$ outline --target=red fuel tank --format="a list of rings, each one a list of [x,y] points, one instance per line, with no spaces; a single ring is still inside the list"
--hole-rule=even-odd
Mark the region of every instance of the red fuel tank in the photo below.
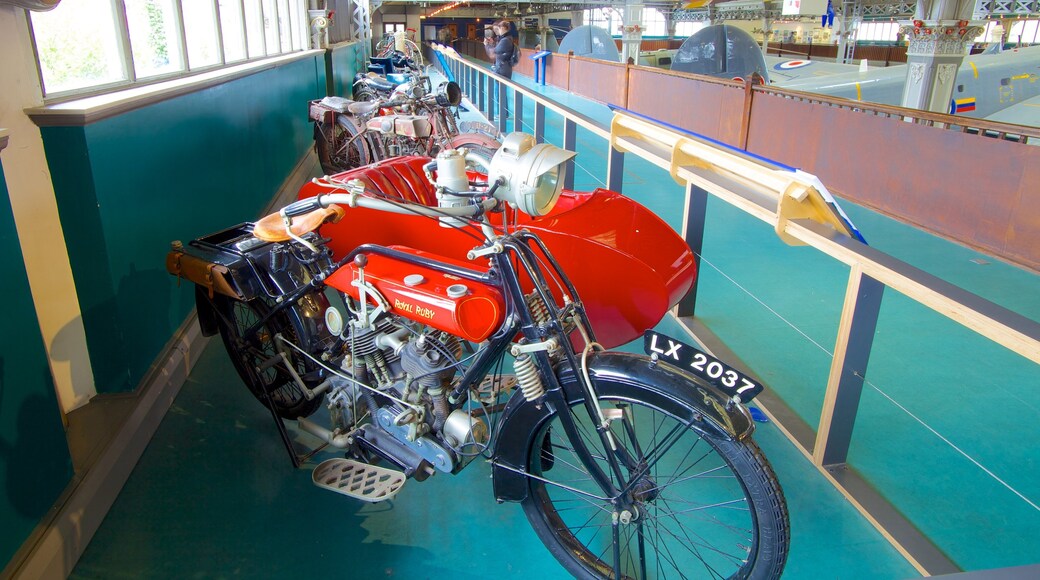
[[[401,316],[450,333],[472,342],[480,342],[486,339],[501,325],[505,315],[505,301],[498,289],[473,281],[463,279],[412,263],[376,254],[365,254],[369,261],[364,269],[365,280],[379,291],[386,300],[392,312]],[[328,285],[359,300],[359,288],[351,283],[358,279],[358,267],[352,262],[339,269],[326,280]],[[410,248],[399,246],[390,247],[401,252],[448,263],[468,269],[474,269],[474,263],[460,262]]]

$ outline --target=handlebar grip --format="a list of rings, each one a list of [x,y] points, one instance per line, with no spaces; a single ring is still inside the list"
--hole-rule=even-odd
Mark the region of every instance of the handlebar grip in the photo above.
[[[322,207],[318,196],[313,197],[291,203],[283,208],[280,213],[286,217],[294,217],[304,215]]]

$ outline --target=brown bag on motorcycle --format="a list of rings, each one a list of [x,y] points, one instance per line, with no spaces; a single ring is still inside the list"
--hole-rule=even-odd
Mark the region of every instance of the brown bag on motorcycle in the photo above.
[[[234,289],[227,277],[229,270],[226,266],[207,261],[179,250],[173,250],[168,253],[166,260],[166,268],[169,273],[179,278],[183,278],[207,289],[211,299],[217,293],[240,300],[244,299],[241,293]]]

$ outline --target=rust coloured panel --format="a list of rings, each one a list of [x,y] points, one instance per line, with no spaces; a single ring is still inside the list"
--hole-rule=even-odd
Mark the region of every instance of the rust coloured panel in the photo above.
[[[748,151],[815,173],[834,193],[939,235],[1040,270],[1040,202],[1025,194],[1035,187],[1040,175],[1040,148],[886,117],[826,103],[805,101],[767,92],[755,92],[749,124]]]
[[[569,72],[571,57],[566,55],[558,54],[554,54],[548,57],[546,68],[547,83],[564,90],[569,91]]]
[[[682,128],[734,146],[739,145],[742,114],[744,106],[744,84],[731,81],[710,80],[644,67],[632,67],[628,99],[628,108]]]
[[[572,57],[570,64],[570,90],[587,98],[603,103],[624,106],[625,102],[626,67],[619,63],[613,63],[581,57]]]

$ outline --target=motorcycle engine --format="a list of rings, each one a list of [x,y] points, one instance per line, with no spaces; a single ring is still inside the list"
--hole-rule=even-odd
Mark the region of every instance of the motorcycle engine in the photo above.
[[[340,361],[340,372],[352,378],[334,377],[327,396],[330,413],[339,430],[348,431],[363,423],[374,423],[393,438],[396,444],[403,445],[441,471],[451,472],[465,463],[464,446],[487,444],[488,430],[484,422],[461,410],[451,411],[447,400],[462,352],[461,340],[448,333],[398,320],[392,315],[383,314],[368,328],[349,327],[341,337],[346,352]],[[357,383],[368,385],[372,390],[360,387]]]

